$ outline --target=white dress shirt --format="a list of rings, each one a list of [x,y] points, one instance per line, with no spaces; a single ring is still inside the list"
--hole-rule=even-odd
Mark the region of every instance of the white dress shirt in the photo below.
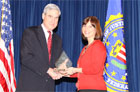
[[[48,39],[49,35],[48,31],[45,27],[43,23],[42,22],[41,26],[43,29],[43,31],[45,35],[46,40],[48,43]],[[50,30],[52,36],[53,33],[53,32],[54,31]]]

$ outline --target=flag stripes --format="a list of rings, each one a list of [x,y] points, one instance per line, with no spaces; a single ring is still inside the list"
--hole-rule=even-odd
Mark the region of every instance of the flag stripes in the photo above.
[[[0,92],[15,92],[16,86],[15,74],[14,67],[14,59],[13,55],[14,57],[13,48],[14,50],[13,45],[13,37],[12,24],[11,17],[10,4],[9,0],[0,0],[0,21],[1,19],[0,28]]]
[[[121,49],[116,58],[120,60],[126,64],[126,54],[125,49],[125,45],[123,45]]]

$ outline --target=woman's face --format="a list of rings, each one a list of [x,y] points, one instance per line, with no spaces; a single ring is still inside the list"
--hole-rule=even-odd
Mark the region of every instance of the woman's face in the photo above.
[[[90,22],[90,20],[88,23],[82,26],[82,32],[84,36],[88,39],[94,39],[96,33],[96,29]]]

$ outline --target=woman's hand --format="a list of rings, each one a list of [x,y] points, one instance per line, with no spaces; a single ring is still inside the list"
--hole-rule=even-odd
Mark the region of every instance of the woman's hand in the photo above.
[[[68,75],[74,75],[72,74],[76,73],[76,68],[72,67],[69,68],[68,67],[66,71]]]

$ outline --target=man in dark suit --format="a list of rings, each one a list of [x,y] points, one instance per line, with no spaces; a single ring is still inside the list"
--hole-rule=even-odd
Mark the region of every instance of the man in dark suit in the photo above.
[[[62,77],[62,75],[61,74],[54,72],[55,63],[56,61],[59,57],[62,51],[62,42],[60,38],[57,34],[52,31],[57,27],[60,14],[61,14],[60,10],[58,6],[54,4],[48,4],[44,9],[43,13],[42,14],[43,23],[39,26],[30,27],[24,30],[21,43],[21,70],[19,79],[17,84],[17,88],[16,91],[18,92],[22,91],[23,92],[27,91],[30,92],[53,92],[55,87],[55,81],[53,81]],[[49,36],[51,36],[51,51],[47,44],[49,43]]]

